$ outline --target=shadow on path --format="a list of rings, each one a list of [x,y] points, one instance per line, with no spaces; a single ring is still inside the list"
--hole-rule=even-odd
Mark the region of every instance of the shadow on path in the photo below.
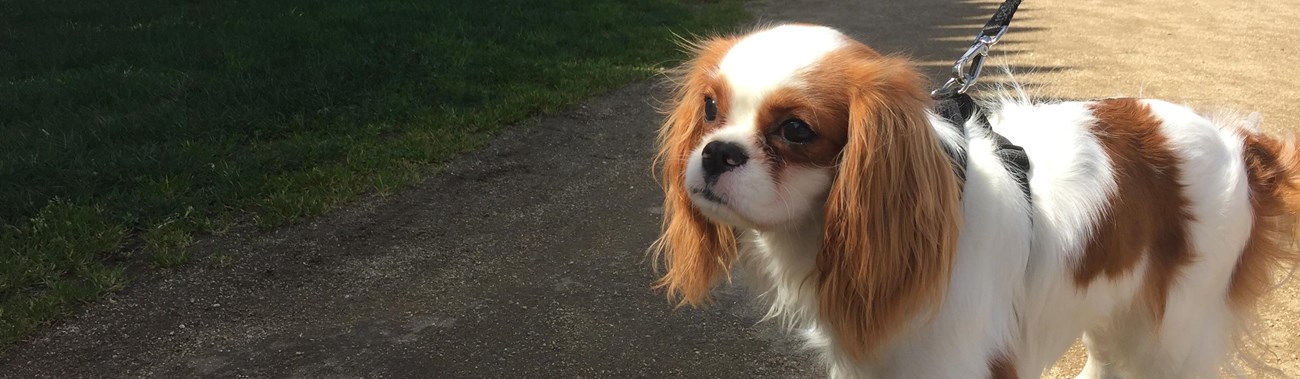
[[[971,0],[855,1],[801,0],[786,1],[764,0],[753,3],[759,23],[802,22],[831,26],[885,54],[899,54],[915,60],[919,69],[930,78],[934,88],[951,77],[952,63],[970,47],[978,31],[997,9],[1001,1],[975,1]],[[1010,31],[992,51],[992,57],[981,78],[981,83],[986,84],[1007,80],[1001,73],[1001,63],[1025,51],[1016,48],[1023,44],[1019,39],[1019,35],[1040,29],[1024,25],[1034,17],[1035,5],[1027,2],[1020,6]],[[1006,65],[1013,73],[1054,72],[1073,69],[1072,67],[1054,66]]]

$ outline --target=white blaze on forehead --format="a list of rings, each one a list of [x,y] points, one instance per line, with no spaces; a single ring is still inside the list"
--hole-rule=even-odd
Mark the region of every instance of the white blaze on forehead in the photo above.
[[[784,25],[746,36],[730,49],[720,63],[719,70],[732,89],[733,104],[756,106],[759,97],[781,87],[799,85],[794,80],[796,73],[814,63],[827,53],[845,45],[845,37],[837,31],[828,27],[804,25]]]

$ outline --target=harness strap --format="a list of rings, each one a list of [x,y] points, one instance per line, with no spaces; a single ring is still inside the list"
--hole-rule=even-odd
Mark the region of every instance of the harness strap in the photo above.
[[[1004,166],[1019,185],[1026,199],[1032,202],[1032,196],[1029,184],[1029,175],[1032,168],[1028,157],[1023,148],[1010,142],[1007,138],[993,131],[985,115],[977,112],[978,107],[970,96],[962,93],[958,93],[936,100],[935,110],[938,115],[948,121],[962,137],[964,145],[960,150],[945,147],[957,175],[964,181],[966,177],[965,172],[967,164],[967,157],[964,151],[968,151],[969,139],[965,132],[966,121],[974,119],[976,126],[983,129],[993,138],[996,145],[996,153]]]
[[[964,182],[966,178],[965,171],[967,164],[966,150],[968,152],[968,139],[964,129],[965,120],[970,119],[975,113],[976,107],[974,101],[961,101],[954,96],[936,101],[934,105],[936,114],[946,120],[952,125],[954,130],[961,138],[961,146],[955,147],[944,144],[943,146],[954,168],[955,174]],[[970,100],[969,96],[962,95],[966,100]]]
[[[1012,143],[1003,136],[995,132],[991,132],[997,144],[997,154],[1001,159],[1004,166],[1018,183],[1027,200],[1032,203],[1032,195],[1029,183],[1029,175],[1031,170],[1031,166],[1027,154],[1022,147]]]

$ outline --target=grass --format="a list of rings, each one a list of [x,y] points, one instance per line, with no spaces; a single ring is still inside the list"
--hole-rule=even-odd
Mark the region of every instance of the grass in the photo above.
[[[0,13],[0,350],[81,305],[124,287],[131,267],[170,268],[187,263],[195,236],[220,231],[243,221],[268,228],[324,212],[368,192],[388,193],[402,188],[429,172],[430,166],[483,143],[499,126],[560,109],[586,97],[648,76],[678,57],[671,33],[687,35],[729,29],[745,17],[737,2],[578,0],[451,0],[279,0],[200,2],[129,0],[106,2],[62,0],[0,2],[6,11]]]

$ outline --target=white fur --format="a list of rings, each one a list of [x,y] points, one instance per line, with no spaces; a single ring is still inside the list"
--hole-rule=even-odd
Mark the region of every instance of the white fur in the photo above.
[[[818,61],[823,55],[845,45],[845,37],[833,29],[821,26],[799,25],[784,25],[752,34],[732,47],[720,62],[719,71],[725,75],[735,94],[733,107],[740,108],[732,114],[743,114],[747,111],[755,111],[762,95],[783,87],[796,87],[800,85],[796,73]]]
[[[1166,317],[1159,328],[1152,326],[1135,297],[1149,262],[1142,261],[1130,276],[1112,279],[1101,277],[1082,290],[1075,285],[1073,273],[1117,183],[1107,156],[1089,128],[1096,122],[1085,101],[1039,104],[1006,100],[987,108],[993,129],[1024,148],[1033,165],[1031,206],[996,154],[994,141],[979,128],[968,124],[966,180],[962,196],[963,228],[946,300],[932,317],[917,319],[869,361],[854,361],[839,350],[818,314],[815,262],[821,239],[821,206],[834,175],[829,168],[791,167],[775,182],[760,147],[762,133],[752,123],[765,96],[775,90],[800,87],[799,72],[846,42],[841,34],[824,27],[781,26],[744,37],[724,58],[717,73],[733,89],[727,126],[707,135],[690,159],[685,181],[689,188],[705,188],[699,151],[711,140],[737,143],[750,153],[750,163],[724,174],[711,189],[726,201],[723,205],[698,196],[692,198],[697,207],[713,219],[740,227],[741,266],[759,296],[771,302],[769,316],[799,331],[824,358],[833,377],[978,378],[989,375],[989,358],[1010,351],[1020,377],[1034,377],[1052,364],[1085,330],[1091,354],[1081,378],[1214,378],[1231,353],[1231,334],[1236,321],[1225,300],[1232,270],[1250,232],[1251,216],[1240,138],[1183,107],[1163,102],[1147,101],[1182,163],[1182,177],[1195,221],[1188,226],[1195,257],[1170,290]],[[931,115],[930,125],[946,145],[962,142],[944,121]]]

